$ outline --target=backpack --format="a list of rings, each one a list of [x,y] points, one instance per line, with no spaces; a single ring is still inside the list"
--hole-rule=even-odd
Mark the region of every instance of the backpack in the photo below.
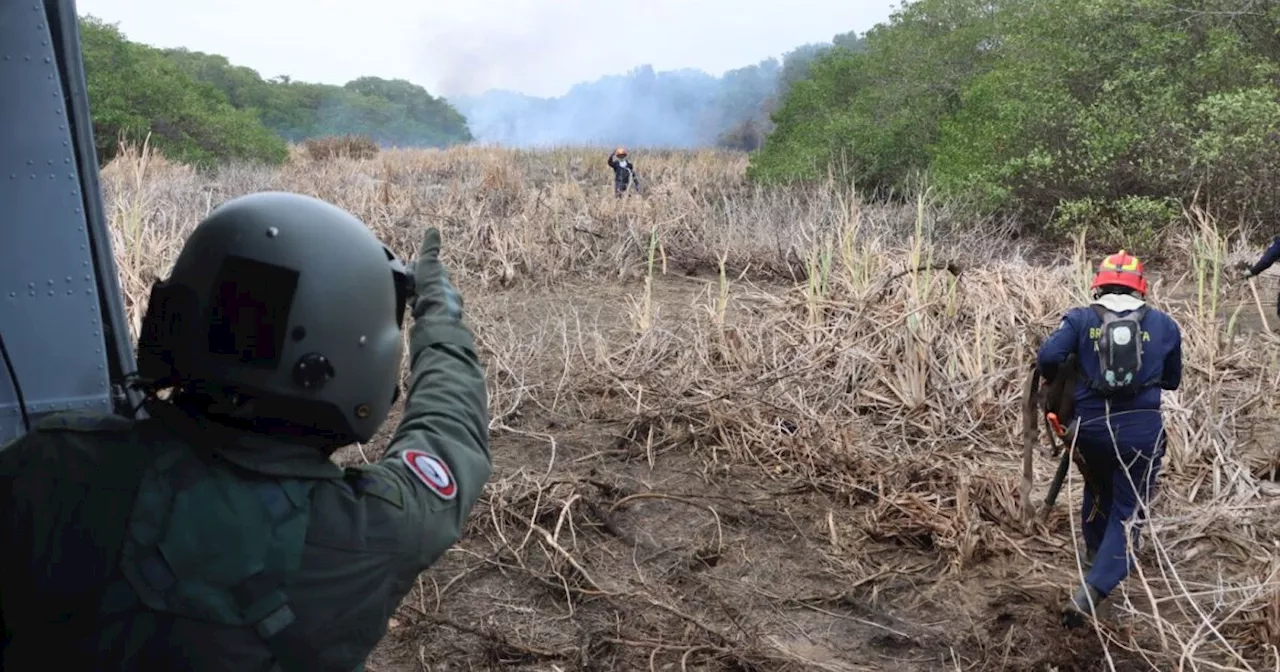
[[[1143,306],[1123,317],[1095,303],[1092,307],[1102,321],[1101,333],[1094,343],[1094,350],[1098,357],[1100,375],[1090,386],[1103,397],[1125,397],[1134,395],[1145,387],[1139,384],[1143,352],[1142,348],[1143,332],[1140,325],[1147,312],[1147,306]]]

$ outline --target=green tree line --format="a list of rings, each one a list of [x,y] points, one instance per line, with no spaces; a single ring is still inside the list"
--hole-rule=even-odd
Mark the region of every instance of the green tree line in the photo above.
[[[773,130],[751,160],[750,177],[765,183],[826,180],[831,175],[878,194],[910,192],[925,183],[989,212],[1012,212],[1065,233],[1087,223],[1130,240],[1151,238],[1181,217],[1181,207],[1194,201],[1239,221],[1271,220],[1280,206],[1280,3],[1258,0],[914,0],[867,33],[852,48],[836,44],[809,59],[772,114]]]
[[[253,160],[276,164],[288,158],[287,142],[333,135],[364,135],[384,146],[447,146],[472,140],[464,117],[443,99],[435,98],[424,89],[407,81],[362,77],[342,86],[295,82],[286,77],[265,80],[251,68],[232,65],[225,57],[182,49],[160,49],[129,41],[115,25],[87,16],[79,20],[88,91],[99,157],[103,162],[115,155],[121,138],[137,142],[150,133],[151,142],[173,159],[203,165],[228,160]]]

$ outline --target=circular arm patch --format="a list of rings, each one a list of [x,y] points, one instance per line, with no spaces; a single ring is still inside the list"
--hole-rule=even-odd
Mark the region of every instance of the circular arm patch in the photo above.
[[[418,450],[411,449],[402,452],[402,458],[413,474],[427,486],[431,491],[444,500],[453,500],[457,494],[457,485],[447,464],[437,456]]]

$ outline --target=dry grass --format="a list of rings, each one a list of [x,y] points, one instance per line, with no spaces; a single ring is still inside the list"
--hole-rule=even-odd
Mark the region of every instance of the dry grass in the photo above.
[[[106,196],[135,329],[151,278],[165,273],[186,232],[213,206],[231,196],[268,188],[305,192],[349,208],[407,258],[430,223],[444,231],[444,258],[464,291],[489,371],[497,472],[471,522],[468,537],[404,604],[370,669],[431,669],[432,658],[534,669],[1065,669],[1280,670],[1280,535],[1274,388],[1280,369],[1275,339],[1250,327],[1265,305],[1242,286],[1219,287],[1223,267],[1254,252],[1233,249],[1204,213],[1188,213],[1190,234],[1152,294],[1184,329],[1184,388],[1165,395],[1169,444],[1159,496],[1143,536],[1142,562],[1095,631],[1067,634],[1056,623],[1056,611],[1078,574],[1074,553],[1079,484],[1073,475],[1046,524],[1028,523],[1019,503],[1019,392],[1034,348],[1082,293],[1089,267],[1081,245],[1045,265],[1046,253],[1015,247],[996,223],[967,223],[925,198],[912,207],[871,206],[831,186],[779,192],[759,191],[743,182],[744,155],[710,152],[645,155],[646,196],[614,199],[600,150],[524,152],[459,147],[445,151],[384,151],[369,159],[302,160],[280,170],[229,167],[207,176],[134,150],[104,168]],[[1046,458],[1037,467],[1038,498],[1054,466]],[[367,459],[373,448],[362,446],[347,459]]]
[[[380,150],[379,145],[372,139],[366,136],[354,135],[348,135],[306,139],[301,146],[307,158],[315,161],[324,161],[336,159],[369,159],[377,155]]]

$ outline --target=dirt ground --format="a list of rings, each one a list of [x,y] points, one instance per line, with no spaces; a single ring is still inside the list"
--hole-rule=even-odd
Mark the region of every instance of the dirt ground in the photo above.
[[[1076,573],[1067,510],[1078,499],[1065,491],[1047,525],[1027,539],[1008,511],[986,511],[998,534],[1019,536],[1016,553],[978,555],[964,568],[951,567],[930,536],[872,538],[859,523],[885,512],[874,491],[853,500],[815,491],[810,483],[745,464],[729,465],[705,446],[650,444],[643,432],[606,420],[530,411],[505,420],[491,435],[495,472],[488,491],[474,510],[465,539],[424,576],[390,622],[389,632],[368,662],[369,672],[511,669],[516,670],[1105,670],[1099,636],[1088,628],[1070,633],[1059,625],[1057,613]],[[502,317],[504,328],[536,331],[548,312],[570,306],[601,321],[596,329],[621,328],[623,297],[639,293],[639,283],[483,294],[469,300],[469,310]],[[676,278],[662,281],[654,294],[663,311],[689,311],[708,279]],[[1115,670],[1151,670],[1141,659],[1127,660],[1112,646]],[[381,446],[364,446],[364,456],[350,448],[338,460],[357,461],[373,456]],[[1239,319],[1253,330],[1260,326],[1256,308],[1246,304]],[[1274,303],[1274,286],[1258,288],[1266,309]]]

